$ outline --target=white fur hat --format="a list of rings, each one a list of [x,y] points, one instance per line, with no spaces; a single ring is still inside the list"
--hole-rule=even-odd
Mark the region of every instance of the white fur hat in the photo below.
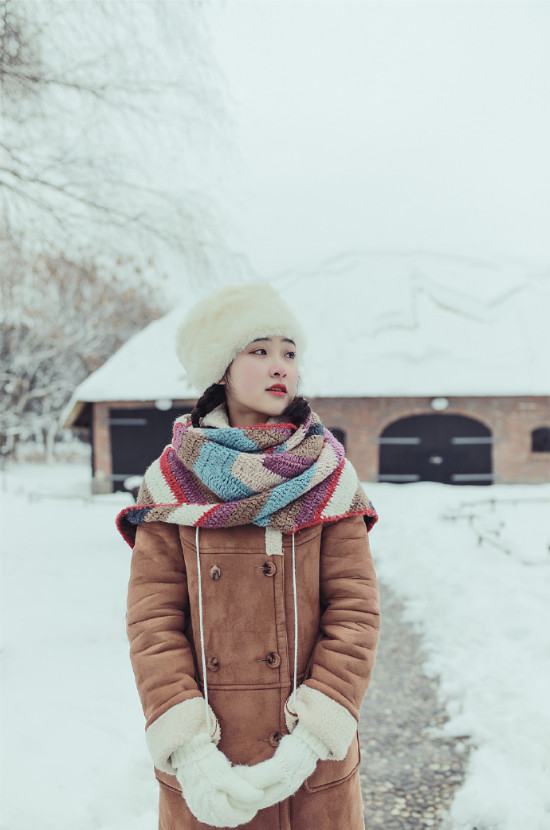
[[[277,335],[290,337],[295,343],[300,358],[305,348],[305,339],[302,329],[290,309],[275,289],[266,280],[219,287],[192,307],[178,327],[176,335],[176,352],[187,373],[189,380],[197,390],[202,391],[220,380],[233,360],[253,339],[264,336]]]

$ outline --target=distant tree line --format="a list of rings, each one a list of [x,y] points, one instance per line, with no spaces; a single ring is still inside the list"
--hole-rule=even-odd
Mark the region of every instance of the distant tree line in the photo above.
[[[158,290],[153,288],[136,267],[131,271],[127,262],[121,274],[106,272],[98,263],[84,257],[80,261],[44,254],[29,260],[14,250],[13,241],[1,240],[0,245],[3,265],[2,280],[2,306],[0,322],[0,454],[4,460],[13,455],[19,442],[31,439],[43,447],[48,458],[52,457],[55,438],[59,430],[59,417],[77,385],[114,353],[127,339],[165,311]]]
[[[42,443],[51,457],[61,412],[78,383],[102,364],[126,339],[166,310],[163,279],[175,262],[182,282],[212,283],[227,253],[218,209],[203,185],[200,171],[209,152],[227,152],[231,130],[223,78],[210,51],[209,5],[199,0],[131,4],[98,0],[82,3],[53,0],[0,0],[0,94],[2,127],[0,135],[0,459],[12,456],[20,442],[31,439]]]

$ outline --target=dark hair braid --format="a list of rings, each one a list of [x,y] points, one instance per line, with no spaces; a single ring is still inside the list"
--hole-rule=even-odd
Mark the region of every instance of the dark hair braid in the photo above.
[[[200,419],[204,417],[221,403],[225,403],[227,412],[225,389],[224,385],[215,383],[208,387],[199,399],[191,413],[191,423],[193,427],[200,427]],[[280,416],[281,421],[289,421],[298,427],[305,419],[311,411],[309,403],[305,398],[298,396],[291,401]]]
[[[297,396],[288,405],[280,416],[281,421],[285,420],[289,421],[298,427],[302,424],[311,411],[310,403],[304,397]]]
[[[191,422],[193,427],[200,427],[199,419],[204,417],[221,403],[226,403],[225,389],[222,384],[214,383],[206,389],[202,396],[198,400],[194,408],[191,413]]]

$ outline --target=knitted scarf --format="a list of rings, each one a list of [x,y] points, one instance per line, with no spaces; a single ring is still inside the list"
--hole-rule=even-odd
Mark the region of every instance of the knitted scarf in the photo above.
[[[312,411],[298,428],[293,423],[279,423],[272,417],[264,424],[230,427],[224,405],[220,405],[202,419],[198,428],[192,427],[189,413],[180,417],[174,423],[172,442],[146,471],[136,504],[121,511],[117,518],[118,529],[129,544],[133,547],[137,524],[158,521],[209,528],[225,528],[249,523],[291,534],[305,527],[362,513],[369,531],[378,519],[375,509],[363,490],[353,466],[345,456],[343,447]]]

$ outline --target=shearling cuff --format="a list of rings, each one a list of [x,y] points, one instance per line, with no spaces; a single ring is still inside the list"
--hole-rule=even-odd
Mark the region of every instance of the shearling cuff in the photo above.
[[[191,741],[196,735],[206,732],[206,717],[205,708],[207,704],[203,697],[195,697],[179,703],[169,709],[151,724],[146,731],[146,740],[148,748],[156,768],[170,775],[175,775],[176,771],[170,760],[170,756],[175,750]],[[209,733],[212,742],[218,745],[221,735],[219,723],[211,707],[208,704],[208,712],[210,728]]]
[[[321,692],[306,685],[302,685],[297,688],[295,701],[290,698],[286,701],[284,709],[287,728],[291,733],[298,722],[302,723],[306,728],[310,732],[326,745],[329,751],[328,760],[341,760],[345,758],[352,740],[357,730],[357,721],[346,708]]]

